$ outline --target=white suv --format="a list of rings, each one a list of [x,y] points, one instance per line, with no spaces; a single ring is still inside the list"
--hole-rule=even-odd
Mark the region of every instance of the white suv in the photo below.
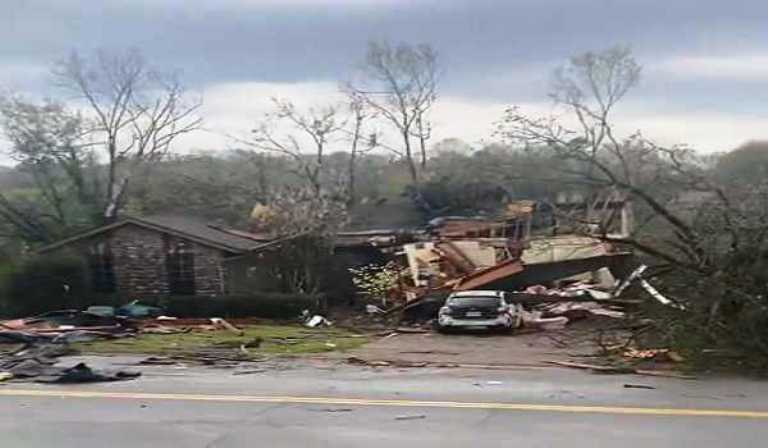
[[[489,329],[510,330],[522,326],[522,307],[518,304],[509,304],[506,300],[506,295],[505,291],[481,290],[455,292],[448,296],[443,307],[439,311],[437,323],[437,329],[442,332],[451,329]]]

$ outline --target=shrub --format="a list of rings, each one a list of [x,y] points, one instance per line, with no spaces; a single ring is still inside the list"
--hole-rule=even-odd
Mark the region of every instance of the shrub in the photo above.
[[[9,298],[11,278],[15,268],[14,265],[9,262],[0,262],[0,315],[7,315],[6,309],[10,300]]]
[[[80,298],[87,294],[87,269],[79,259],[66,256],[54,256],[48,255],[44,257],[35,257],[25,261],[10,273],[3,305],[3,314],[10,316],[28,316],[55,309],[80,308]]]

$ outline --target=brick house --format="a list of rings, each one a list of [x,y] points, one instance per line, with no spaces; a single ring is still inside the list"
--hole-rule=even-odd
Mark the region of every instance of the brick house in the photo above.
[[[129,217],[48,245],[37,251],[42,255],[66,254],[77,256],[86,266],[92,291],[100,293],[115,293],[127,295],[187,295],[214,296],[242,293],[250,289],[271,290],[270,277],[263,267],[269,249],[277,243],[265,236],[208,225],[192,218],[175,216]]]

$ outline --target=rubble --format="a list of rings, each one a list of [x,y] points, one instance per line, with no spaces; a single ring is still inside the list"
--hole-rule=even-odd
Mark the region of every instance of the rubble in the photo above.
[[[60,343],[109,338],[122,337],[135,331],[135,326],[128,320],[117,317],[91,313],[87,311],[69,310],[59,310],[24,319],[9,320],[0,322],[0,341],[23,342],[29,343],[40,342],[51,342]]]
[[[378,306],[368,302],[365,310],[372,318],[400,313],[403,322],[421,329],[435,319],[447,296],[456,291],[485,290],[506,291],[510,302],[523,305],[527,313],[527,327],[545,330],[561,329],[570,322],[588,317],[623,318],[623,309],[616,303],[611,303],[625,287],[617,279],[628,273],[624,266],[632,255],[600,239],[592,236],[566,235],[531,238],[531,223],[536,206],[534,201],[511,202],[497,217],[479,216],[448,216],[432,219],[423,234],[413,233],[411,241],[390,238],[387,246],[390,263],[398,263],[401,274]],[[370,237],[380,232],[360,233],[360,237]]]

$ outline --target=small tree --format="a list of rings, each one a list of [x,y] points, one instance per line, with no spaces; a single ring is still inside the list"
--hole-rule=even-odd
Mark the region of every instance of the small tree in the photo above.
[[[352,275],[352,279],[353,283],[363,295],[367,296],[371,300],[380,302],[383,306],[387,306],[393,291],[398,291],[402,281],[400,266],[394,262],[390,262],[384,265],[371,264],[357,268],[350,268],[349,271]]]

